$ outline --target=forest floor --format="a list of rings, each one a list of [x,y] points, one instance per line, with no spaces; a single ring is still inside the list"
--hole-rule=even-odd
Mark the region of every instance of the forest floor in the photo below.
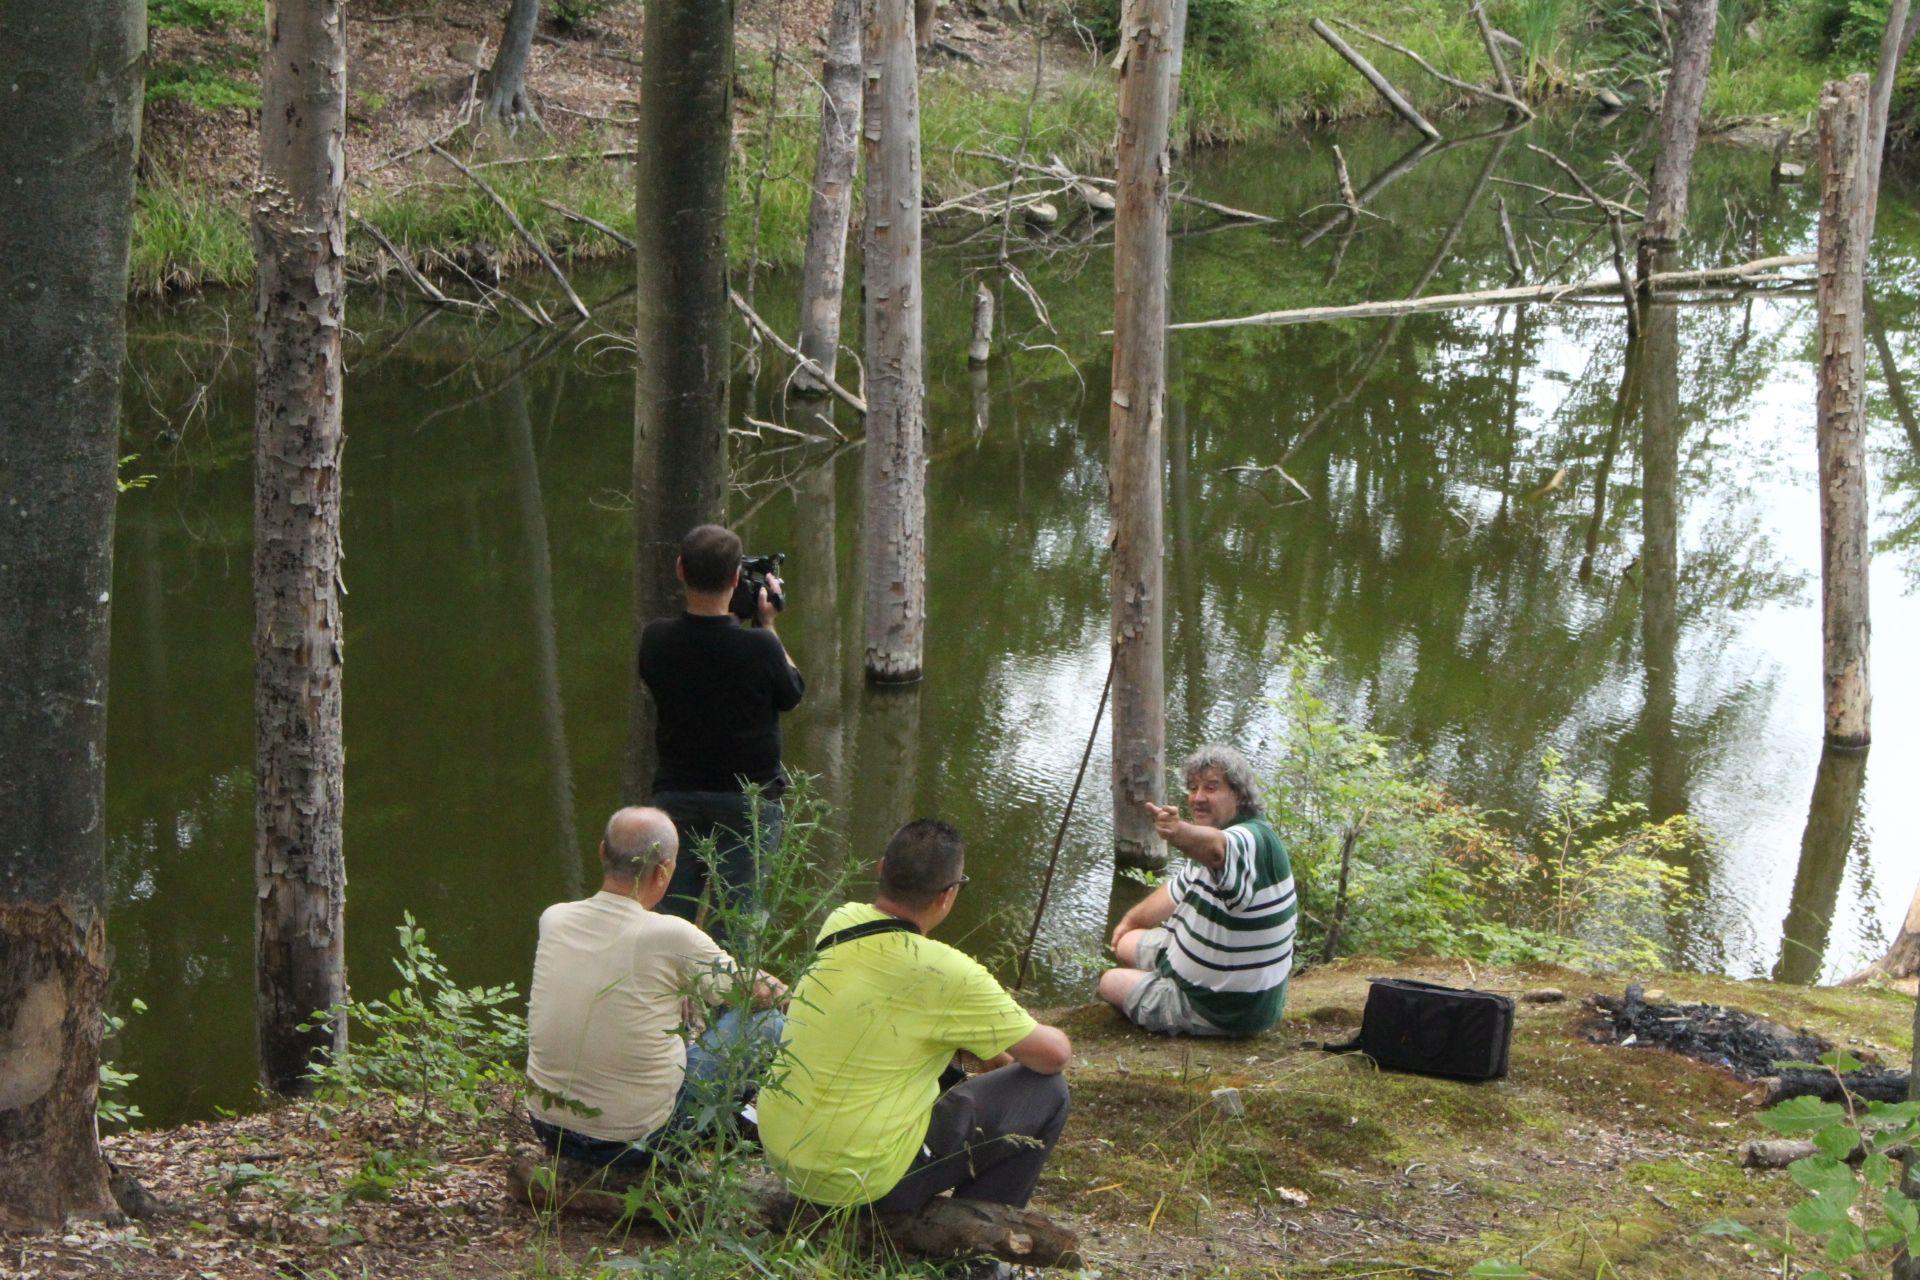
[[[1604,1044],[1589,995],[1620,992],[1624,983],[1556,969],[1491,970],[1458,963],[1350,961],[1315,969],[1296,979],[1286,1020],[1271,1033],[1244,1041],[1176,1041],[1139,1034],[1099,1005],[1049,1013],[1074,1037],[1073,1116],[1034,1203],[1080,1231],[1089,1274],[1108,1276],[1425,1277],[1457,1275],[1493,1259],[1518,1268],[1507,1275],[1642,1278],[1778,1276],[1781,1264],[1701,1229],[1727,1217],[1776,1232],[1799,1194],[1786,1173],[1741,1169],[1737,1144],[1762,1135],[1752,1086],[1713,1066],[1661,1051]],[[648,1274],[649,1237],[569,1220],[544,1223],[506,1193],[507,1152],[525,1123],[502,1115],[441,1137],[436,1159],[403,1157],[419,1140],[389,1115],[330,1122],[308,1103],[264,1113],[107,1139],[110,1154],[164,1200],[166,1211],[144,1224],[0,1241],[0,1270],[21,1280],[130,1276],[232,1280],[265,1276],[439,1278]],[[1564,1002],[1520,1005],[1508,1079],[1479,1085],[1379,1072],[1361,1057],[1322,1054],[1319,1042],[1345,1038],[1358,1021],[1369,975],[1384,972],[1518,993],[1552,985]],[[1806,988],[1670,973],[1649,980],[1673,1000],[1713,1002],[1755,1013],[1899,1064],[1909,1055],[1910,998],[1887,990]],[[1231,1117],[1212,1094],[1237,1089],[1244,1114]]]

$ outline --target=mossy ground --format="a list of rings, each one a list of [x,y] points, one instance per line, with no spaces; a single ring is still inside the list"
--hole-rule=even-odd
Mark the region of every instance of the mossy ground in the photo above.
[[[1778,1275],[1778,1260],[1752,1259],[1738,1246],[1700,1232],[1710,1222],[1731,1217],[1776,1230],[1799,1193],[1784,1174],[1741,1170],[1734,1152],[1741,1140],[1762,1135],[1750,1087],[1720,1070],[1675,1055],[1592,1043],[1590,993],[1618,990],[1623,982],[1550,969],[1485,971],[1454,963],[1411,965],[1355,960],[1303,974],[1290,996],[1294,1012],[1272,1033],[1247,1042],[1144,1039],[1103,1008],[1076,1009],[1061,1018],[1076,1041],[1075,1114],[1040,1195],[1083,1228],[1095,1263],[1111,1274],[1326,1276],[1459,1274],[1479,1262],[1499,1258],[1542,1276],[1673,1277]],[[1468,1084],[1377,1071],[1359,1057],[1325,1055],[1316,1045],[1348,1037],[1364,1003],[1367,975],[1387,972],[1513,992],[1554,985],[1569,996],[1562,1004],[1521,1005],[1507,1080]],[[1729,1004],[1903,1061],[1908,1050],[1911,1002],[1884,992],[1793,988],[1692,975],[1659,978],[1671,998]],[[1213,1089],[1239,1088],[1246,1116],[1229,1120],[1212,1105]]]

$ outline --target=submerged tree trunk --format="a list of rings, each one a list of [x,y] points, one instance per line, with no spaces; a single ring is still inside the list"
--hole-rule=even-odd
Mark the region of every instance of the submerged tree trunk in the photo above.
[[[1868,530],[1863,321],[1867,205],[1865,139],[1867,77],[1857,75],[1828,84],[1820,105],[1820,156],[1823,181],[1818,250],[1818,358],[1817,439],[1821,506],[1822,606],[1827,741],[1836,746],[1863,747],[1870,741],[1870,625],[1868,579],[1870,548]]]
[[[496,57],[485,78],[484,89],[486,110],[492,117],[507,121],[526,119],[539,120],[526,89],[526,74],[538,21],[540,0],[512,0]]]
[[[1784,921],[1781,954],[1772,975],[1775,982],[1810,984],[1819,980],[1841,883],[1853,845],[1868,753],[1832,748],[1824,750],[1816,774],[1787,916]]]
[[[1920,9],[1911,8],[1910,0],[1892,0],[1872,83],[1866,138],[1864,144],[1867,168],[1865,183],[1868,194],[1865,233],[1870,242],[1874,228],[1891,102],[1897,70],[1920,26]]]
[[[341,721],[342,633],[339,598],[342,419],[341,345],[345,298],[344,224],[345,36],[342,0],[279,0],[267,10],[260,168],[252,215],[256,254],[256,397],[254,557],[256,691],[256,969],[261,1078],[275,1092],[298,1093],[315,1054],[345,1047],[345,1026],[311,1016],[344,999],[344,752]]]
[[[1641,619],[1645,685],[1642,725],[1646,734],[1649,769],[1648,811],[1661,820],[1688,811],[1686,756],[1677,738],[1680,470],[1679,308],[1671,303],[1649,303],[1638,351],[1628,356],[1629,375],[1640,383],[1631,398],[1640,413],[1642,474]],[[1656,270],[1671,264],[1655,261]]]
[[[833,0],[822,74],[821,122],[801,286],[799,351],[836,377],[848,234],[862,110],[861,67],[861,0]],[[804,368],[797,370],[791,385],[803,395],[824,396],[827,388]]]
[[[1114,273],[1115,313],[1110,412],[1109,479],[1112,520],[1111,637],[1113,655],[1112,780],[1116,858],[1121,865],[1160,866],[1166,862],[1144,804],[1164,799],[1165,756],[1164,433],[1167,302],[1170,270],[1168,176],[1173,77],[1179,63],[1183,32],[1173,19],[1179,9],[1173,0],[1141,0],[1125,9],[1132,22],[1121,34]]]
[[[921,186],[919,102],[910,0],[870,0],[864,35],[866,178],[864,233],[864,311],[868,412],[865,450],[865,669],[879,683],[911,683],[922,675],[926,602],[926,472],[923,304],[921,281]]]
[[[1689,187],[1714,40],[1718,0],[1680,0],[1678,30],[1673,46],[1673,60],[1662,105],[1659,142],[1652,172],[1641,238],[1641,275],[1646,275],[1649,252],[1675,244],[1684,232],[1687,220]]]
[[[9,282],[0,294],[0,586],[0,715],[0,1231],[54,1229],[68,1216],[103,1217],[114,1208],[97,1140],[95,1106],[107,965],[104,866],[104,760],[115,481],[133,183],[142,98],[145,6],[137,0],[79,0],[53,21],[29,16],[27,5],[0,0],[0,92],[7,94],[8,125],[0,137],[0,254]]]

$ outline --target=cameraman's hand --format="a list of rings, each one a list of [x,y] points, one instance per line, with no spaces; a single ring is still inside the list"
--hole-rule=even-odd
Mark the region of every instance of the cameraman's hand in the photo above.
[[[758,625],[764,628],[772,628],[779,611],[769,598],[769,592],[781,593],[782,585],[779,579],[772,574],[767,574],[766,585],[759,590],[757,602],[757,617]]]

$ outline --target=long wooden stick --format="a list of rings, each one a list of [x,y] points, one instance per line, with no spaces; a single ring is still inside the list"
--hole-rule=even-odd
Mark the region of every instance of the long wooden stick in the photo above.
[[[1316,17],[1310,21],[1310,28],[1361,74],[1396,113],[1428,138],[1438,143],[1444,136],[1414,108],[1411,104],[1368,60],[1349,45],[1322,20]]]
[[[1360,36],[1406,57],[1435,78],[1448,85],[1479,97],[1506,105],[1509,110],[1525,119],[1533,119],[1534,113],[1526,104],[1509,92],[1503,92],[1457,78],[1440,70],[1415,51],[1364,29],[1349,21],[1336,17],[1332,21]]]
[[[1374,318],[1525,302],[1554,302],[1619,291],[1618,278],[1606,277],[1572,283],[1514,287],[1413,299],[1376,301],[1338,306],[1301,308],[1268,312],[1242,317],[1169,324],[1169,330],[1213,329],[1251,325],[1284,325],[1354,318]],[[1655,292],[1727,282],[1737,282],[1771,271],[1814,264],[1814,255],[1791,255],[1760,259],[1734,266],[1699,270],[1656,273],[1646,279],[1649,287]]]
[[[349,216],[354,223],[371,235],[396,263],[402,273],[430,303],[436,306],[465,306],[484,313],[491,313],[494,309],[463,299],[450,298],[418,270],[409,257],[397,248],[375,225],[358,214],[350,211]]]
[[[1481,0],[1473,0],[1470,11],[1483,42],[1493,70],[1503,93],[1510,98],[1518,100],[1519,96],[1484,10]],[[1533,113],[1529,110],[1527,114],[1530,119]]]
[[[570,304],[583,320],[591,320],[591,314],[542,242],[525,226],[511,207],[496,190],[469,167],[436,142],[429,145],[431,151],[452,165],[466,176],[500,209],[513,228],[534,251],[561,287]]]
[[[1083,781],[1112,687],[1115,663],[1111,659],[1095,717],[1079,767],[1058,827],[1032,921],[1016,974],[1015,989],[1024,987],[1039,929],[1050,895],[1066,830]]]
[[[578,222],[604,234],[628,250],[634,250],[638,247],[633,239],[605,223],[550,199],[540,198],[540,203],[571,221]]]
[[[752,328],[800,367],[819,378],[829,392],[863,415],[868,412],[865,399],[839,385],[825,369],[782,338],[777,331],[753,310],[736,290],[729,288],[728,292],[730,301]]]
[[[963,149],[958,154],[994,161],[1016,170],[1048,176],[1066,183],[1084,183],[1107,187],[1116,187],[1116,179],[1107,176],[1075,174],[1059,166],[1046,166],[985,150]],[[1169,192],[1172,201],[1204,209],[1233,220],[1275,225],[1280,220],[1271,216],[1229,206],[1180,192]]]
[[[1624,234],[1619,214],[1586,180],[1574,167],[1549,150],[1530,143],[1528,149],[1548,159],[1571,178],[1586,198],[1607,218],[1614,249],[1614,260],[1620,288],[1626,305],[1628,337],[1632,339],[1639,331],[1639,303],[1627,263]]]

